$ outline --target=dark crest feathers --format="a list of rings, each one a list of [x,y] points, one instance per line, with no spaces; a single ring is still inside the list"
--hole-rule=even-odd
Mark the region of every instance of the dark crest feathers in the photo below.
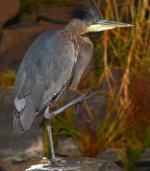
[[[102,16],[95,1],[93,0],[82,0],[77,7],[75,7],[71,13],[72,18],[77,18],[82,20],[86,19],[89,20],[96,19],[100,19],[98,20],[102,19]]]

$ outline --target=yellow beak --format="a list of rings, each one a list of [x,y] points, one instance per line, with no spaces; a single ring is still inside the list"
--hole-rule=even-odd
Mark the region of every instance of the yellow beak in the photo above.
[[[88,27],[86,32],[97,32],[106,30],[113,29],[119,27],[130,27],[134,26],[131,24],[120,22],[105,20],[100,20],[95,23],[96,24],[91,25]]]

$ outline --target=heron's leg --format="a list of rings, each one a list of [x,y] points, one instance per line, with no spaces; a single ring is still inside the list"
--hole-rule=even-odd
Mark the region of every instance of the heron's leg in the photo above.
[[[48,119],[48,123],[47,127],[49,140],[50,144],[51,155],[51,159],[52,163],[55,163],[56,159],[55,154],[53,142],[52,132],[51,125],[51,119],[45,118]],[[44,116],[48,114],[49,114],[49,107],[47,107],[44,113]]]
[[[83,100],[87,99],[92,96],[96,94],[98,93],[96,93],[90,94],[90,93],[93,89],[92,87],[89,91],[76,99],[67,104],[61,108],[60,108],[55,111],[51,113],[46,113],[49,115],[45,115],[45,118],[50,119],[62,112],[69,108],[69,107],[73,106],[77,104],[80,104]]]
[[[51,151],[51,157],[52,163],[55,163],[56,160],[54,148],[52,135],[51,122],[51,120],[49,120],[49,125],[48,123],[47,127],[49,138],[50,145]]]

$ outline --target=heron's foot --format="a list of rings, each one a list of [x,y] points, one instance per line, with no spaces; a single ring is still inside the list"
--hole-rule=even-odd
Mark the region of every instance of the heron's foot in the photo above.
[[[56,157],[55,160],[46,158],[47,157],[42,157],[44,158],[40,161],[41,162],[39,163],[48,164],[47,166],[59,167],[62,167],[68,162],[65,160],[61,157]]]
[[[52,163],[51,161],[51,166],[56,167],[64,167],[66,163],[67,162],[57,161],[53,161]]]
[[[69,167],[71,168],[72,166],[72,168],[77,167],[80,165],[80,162],[69,162],[65,160],[61,159],[62,160],[57,160],[53,162],[52,161],[50,165],[52,166],[50,167],[60,167],[64,168]]]
[[[76,113],[76,115],[79,114],[79,110],[81,103],[78,103],[76,109],[75,115]]]
[[[56,166],[63,166],[63,163],[67,162],[60,157],[55,157],[55,159],[52,159],[51,157],[50,161],[51,165]]]

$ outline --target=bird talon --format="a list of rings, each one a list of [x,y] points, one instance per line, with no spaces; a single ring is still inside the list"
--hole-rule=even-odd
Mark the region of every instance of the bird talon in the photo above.
[[[79,114],[79,108],[81,103],[78,103],[77,106],[75,114]]]

